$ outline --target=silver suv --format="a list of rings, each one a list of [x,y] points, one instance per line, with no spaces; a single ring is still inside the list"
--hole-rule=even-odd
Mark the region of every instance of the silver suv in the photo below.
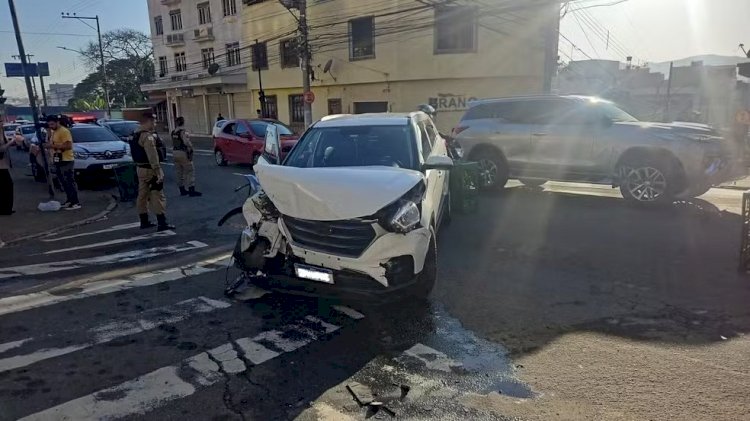
[[[619,188],[625,200],[641,203],[669,202],[676,197],[694,197],[704,194],[713,186],[731,179],[732,153],[720,134],[707,126],[675,123],[670,124],[641,122],[610,102],[593,97],[575,96],[536,96],[483,100],[473,103],[453,132],[470,160],[479,162],[489,187],[502,189],[510,177],[530,186],[539,186],[549,180],[610,184]]]

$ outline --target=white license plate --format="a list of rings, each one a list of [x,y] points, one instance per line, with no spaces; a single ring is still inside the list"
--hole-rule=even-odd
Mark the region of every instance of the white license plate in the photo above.
[[[333,272],[329,270],[325,269],[308,266],[305,265],[295,264],[295,272],[297,277],[303,279],[329,284],[334,284],[333,276]]]
[[[116,166],[113,164],[104,164],[103,167],[104,170],[109,170],[114,168]]]

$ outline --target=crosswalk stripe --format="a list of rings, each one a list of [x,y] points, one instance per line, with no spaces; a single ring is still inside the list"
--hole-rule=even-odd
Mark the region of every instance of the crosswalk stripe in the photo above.
[[[23,295],[0,298],[0,315],[18,312],[51,305],[66,301],[74,300],[136,288],[154,285],[212,272],[220,269],[226,265],[230,258],[230,254],[224,254],[193,264],[132,275],[127,277],[92,282],[76,287],[81,289],[71,294],[57,295],[52,291],[37,292]]]
[[[56,262],[49,262],[37,264],[3,268],[0,268],[0,279],[5,279],[33,275],[39,275],[87,267],[134,261],[170,254],[207,247],[208,245],[199,241],[190,241],[182,244],[128,251],[126,252],[95,257]]]
[[[190,357],[175,365],[164,367],[116,386],[101,390],[30,415],[20,420],[30,420],[92,419],[119,418],[135,415],[143,415],[174,400],[181,399],[194,394],[198,389],[210,386],[221,381],[225,375],[241,373],[248,369],[246,360],[256,365],[269,360],[283,353],[267,350],[263,351],[268,358],[259,358],[258,348],[253,347],[260,341],[272,340],[275,346],[284,346],[292,350],[292,346],[304,346],[324,335],[341,328],[327,323],[316,317],[310,316],[290,325],[267,332],[260,333],[253,338],[242,338]],[[315,330],[316,325],[324,329],[313,338],[308,336],[309,332]],[[293,341],[283,337],[303,336],[305,340]],[[260,363],[255,363],[249,356],[247,349],[255,352],[254,356]]]
[[[42,253],[42,254],[47,255],[63,253],[78,250],[83,250],[114,245],[148,240],[156,238],[162,238],[177,235],[173,230],[167,230],[166,231],[156,232],[138,236],[116,239],[102,242],[86,244],[78,246],[53,250]]]
[[[358,320],[364,318],[365,316],[361,313],[351,308],[339,305],[335,305],[331,307],[341,313],[353,319]]]
[[[25,343],[30,341],[34,339],[32,338],[27,338],[1,344],[0,345],[0,354],[4,353],[12,349],[19,347]]]
[[[46,348],[30,353],[0,359],[0,373],[19,368],[25,367],[44,360],[57,357],[79,351],[97,345],[105,344],[121,337],[137,334],[154,329],[162,325],[178,323],[189,318],[194,314],[208,313],[216,310],[228,308],[232,305],[224,301],[210,299],[205,297],[198,297],[167,306],[153,309],[142,312],[135,317],[121,318],[90,329],[88,333],[93,336],[91,341],[76,345],[71,345],[61,348]],[[43,339],[48,340],[49,336]]]
[[[57,237],[41,239],[46,242],[55,242],[77,238],[85,236],[88,236],[117,231],[131,229],[140,227],[140,223],[136,222],[136,223],[117,225],[104,229],[91,232],[82,233],[78,234],[61,237]]]

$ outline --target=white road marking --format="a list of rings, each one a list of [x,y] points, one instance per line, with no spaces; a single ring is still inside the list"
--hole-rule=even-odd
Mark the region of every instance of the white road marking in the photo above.
[[[55,295],[55,290],[39,292],[16,296],[0,298],[0,315],[8,314],[51,305],[61,302],[80,299],[134,288],[143,287],[199,275],[219,270],[229,261],[230,255],[226,254],[194,264],[133,275],[128,277],[91,282],[83,285],[80,291],[71,294]],[[67,287],[64,284],[61,288]]]
[[[25,417],[20,420],[104,419],[114,419],[137,415],[143,415],[172,401],[190,396],[198,390],[219,383],[223,379],[225,374],[240,373],[248,368],[241,357],[257,365],[281,354],[258,346],[255,340],[265,340],[270,332],[264,332],[253,338],[242,338],[188,358],[176,365],[164,367],[116,386],[112,387],[72,400]],[[271,331],[274,338],[284,332],[290,336],[300,332],[294,330],[313,322],[319,324],[323,321],[315,317],[311,319],[303,319],[294,324]],[[332,328],[340,328],[326,323],[326,333]],[[244,355],[238,355],[235,345],[242,351]],[[251,356],[254,356],[259,363],[255,363]],[[318,337],[304,342],[306,344]]]
[[[107,343],[119,338],[137,334],[154,329],[162,325],[178,323],[189,318],[195,314],[201,314],[228,308],[231,304],[218,300],[214,300],[204,297],[198,297],[167,306],[148,310],[139,314],[135,317],[123,318],[93,328],[88,331],[94,337],[91,341],[81,344],[68,346],[61,348],[46,348],[31,353],[0,359],[0,373],[19,368],[25,367],[41,361],[75,352],[97,345]]]
[[[418,343],[409,349],[403,352],[403,354],[416,358],[423,362],[428,369],[437,370],[451,373],[453,368],[458,368],[463,366],[463,364],[450,358],[445,354],[441,352],[420,343]]]
[[[0,354],[1,354],[8,351],[9,350],[19,347],[25,343],[30,341],[34,339],[35,338],[26,338],[24,339],[0,344]]]
[[[348,307],[337,305],[333,305],[332,308],[341,313],[355,320],[359,320],[364,318],[365,316],[361,313],[355,310]]]
[[[121,263],[144,259],[191,250],[208,247],[208,245],[199,241],[190,241],[183,244],[160,247],[156,247],[148,249],[136,250],[90,258],[72,260],[57,262],[49,262],[32,265],[28,265],[4,268],[0,268],[0,279],[7,279],[21,276],[40,275],[92,266],[96,266],[117,263]]]
[[[109,246],[119,244],[149,240],[155,238],[167,237],[176,235],[175,231],[169,230],[158,232],[132,237],[116,239],[97,243],[86,244],[84,245],[61,249],[54,250],[42,253],[45,255],[56,254],[73,251]]]
[[[249,174],[239,173],[234,173],[232,174],[236,176],[244,177]]]
[[[104,229],[96,231],[60,237],[43,239],[42,241],[47,242],[55,242],[60,241],[87,236],[95,235],[103,233],[111,232],[136,228],[140,227],[140,223],[136,222],[136,223],[117,225]]]

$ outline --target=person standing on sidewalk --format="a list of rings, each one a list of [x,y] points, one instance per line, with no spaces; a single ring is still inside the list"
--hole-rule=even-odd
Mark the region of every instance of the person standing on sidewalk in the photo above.
[[[177,128],[171,134],[174,152],[173,153],[177,179],[178,184],[181,196],[199,197],[203,194],[196,191],[195,186],[194,165],[193,161],[194,151],[192,143],[189,138],[189,134],[184,126],[185,122],[184,117],[178,117],[176,121]]]
[[[14,201],[14,186],[10,171],[11,165],[10,152],[11,146],[22,145],[22,137],[20,143],[18,137],[12,142],[5,139],[5,136],[1,136],[0,141],[0,215],[11,215],[15,212],[13,211]]]
[[[221,113],[218,113],[217,120],[216,120],[217,122],[225,120],[225,119]]]
[[[155,226],[149,219],[149,206],[156,215],[157,219],[157,231],[174,230],[174,226],[168,224],[166,217],[166,198],[163,190],[164,186],[164,173],[161,167],[153,133],[155,117],[150,111],[141,115],[139,128],[134,134],[130,143],[132,158],[137,166],[138,192],[136,204],[139,215],[141,229],[147,229]]]
[[[50,141],[45,143],[45,147],[51,150],[52,156],[52,160],[58,179],[66,194],[67,199],[63,206],[64,210],[76,210],[81,208],[78,196],[77,186],[75,181],[74,166],[74,146],[71,133],[66,127],[62,125],[59,116],[47,116],[47,123],[48,127],[52,132],[49,137]]]

